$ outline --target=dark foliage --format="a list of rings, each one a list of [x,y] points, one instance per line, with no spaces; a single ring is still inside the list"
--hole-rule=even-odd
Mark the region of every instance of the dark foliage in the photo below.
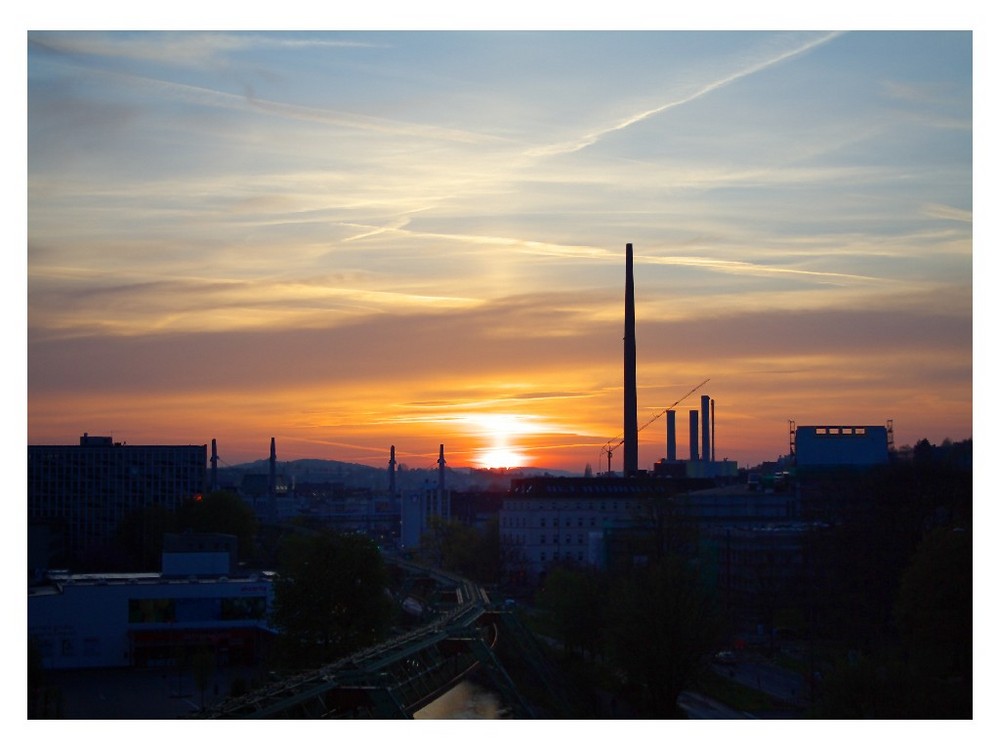
[[[420,547],[420,557],[430,565],[456,573],[482,584],[491,584],[498,581],[500,570],[500,545],[498,520],[494,517],[482,529],[453,520],[444,520],[438,517],[433,517],[427,532],[422,537]]]
[[[252,508],[235,493],[230,491],[218,491],[207,494],[200,500],[192,500],[185,503],[178,509],[176,527],[181,531],[190,530],[195,532],[232,534],[237,537],[239,555],[241,559],[252,559],[255,549],[255,536],[257,529],[257,520]]]
[[[710,652],[718,637],[719,622],[713,598],[707,593],[692,570],[677,558],[668,557],[646,570],[640,570],[614,581],[610,602],[611,618],[611,649],[613,662],[623,671],[632,690],[635,707],[648,717],[668,718],[681,715],[676,703],[680,693],[693,682],[703,657]]]
[[[937,448],[922,440],[914,449],[912,462],[900,463],[840,483],[841,501],[827,531],[817,534],[810,549],[817,583],[808,602],[812,631],[821,640],[838,646],[843,657],[824,678],[814,715],[833,718],[972,718],[972,496],[971,441]]]
[[[282,666],[290,668],[315,668],[375,643],[387,635],[393,615],[393,603],[387,592],[388,576],[384,562],[374,542],[363,535],[321,532],[287,536],[283,541],[275,590],[273,624],[281,631],[279,650]]]

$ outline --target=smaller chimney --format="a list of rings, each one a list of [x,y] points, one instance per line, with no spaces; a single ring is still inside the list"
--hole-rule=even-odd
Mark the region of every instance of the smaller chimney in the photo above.
[[[395,448],[393,444],[390,448],[390,457],[388,467],[389,489],[390,497],[394,500],[396,496],[396,469]]]
[[[713,398],[711,401],[711,459],[714,463],[716,459],[716,453],[715,442],[716,434],[714,421],[715,413],[715,402]]]
[[[698,430],[699,412],[696,410],[689,410],[689,431],[690,435],[689,439],[690,447],[690,461],[699,461],[698,448]]]
[[[711,458],[711,442],[710,419],[710,397],[704,394],[701,398],[701,413],[702,447],[701,456],[704,461],[709,461]]]
[[[269,509],[272,521],[277,521],[277,502],[276,457],[276,447],[275,438],[272,436],[270,447],[269,470],[269,481],[268,485]]]
[[[218,478],[217,476],[218,464],[217,442],[213,437],[212,442],[211,469],[211,476],[210,485],[212,491],[218,491]]]
[[[667,438],[667,448],[666,455],[667,461],[676,461],[676,412],[673,410],[668,410],[666,414],[667,418],[666,432]]]

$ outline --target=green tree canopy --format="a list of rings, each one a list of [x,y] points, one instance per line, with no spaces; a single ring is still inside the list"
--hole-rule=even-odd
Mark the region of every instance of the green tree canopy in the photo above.
[[[122,520],[118,527],[115,538],[115,546],[123,561],[122,569],[133,571],[159,571],[161,567],[164,534],[177,531],[177,514],[159,505],[152,505],[139,508],[127,514]]]
[[[421,557],[432,565],[482,583],[492,583],[498,580],[500,571],[499,521],[494,518],[481,529],[467,525],[459,521],[435,517],[430,520],[429,528],[421,537]]]
[[[679,714],[677,700],[681,692],[689,686],[696,675],[702,657],[711,651],[719,632],[719,621],[713,599],[702,586],[696,574],[677,558],[668,557],[647,569],[635,571],[617,579],[610,598],[612,657],[641,701],[636,706],[649,716],[662,718]]]
[[[181,531],[188,530],[204,533],[220,533],[231,534],[237,537],[239,558],[244,560],[252,558],[255,552],[255,537],[257,529],[257,520],[252,508],[234,492],[223,490],[206,494],[201,500],[189,500],[178,508],[176,528]]]
[[[394,611],[392,601],[386,590],[389,579],[387,569],[375,543],[362,535],[324,531],[312,534],[306,533],[285,536],[281,546],[272,623],[281,631],[282,654],[287,666],[297,668],[316,667],[378,642],[388,633]]]

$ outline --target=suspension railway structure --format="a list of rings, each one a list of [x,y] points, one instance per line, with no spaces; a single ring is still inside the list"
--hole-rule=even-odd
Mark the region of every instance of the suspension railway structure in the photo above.
[[[551,690],[550,695],[561,695],[557,678],[542,648],[509,608],[493,604],[485,590],[473,582],[403,560],[393,560],[388,564],[399,566],[405,574],[402,586],[395,594],[399,605],[413,600],[412,591],[419,590],[428,617],[422,625],[375,646],[316,669],[278,680],[252,692],[226,701],[194,716],[202,719],[305,718],[347,719],[354,718],[412,718],[414,714],[476,671],[498,691],[512,718],[536,718],[538,712],[526,702],[497,656],[498,646],[503,639],[531,667],[533,681]]]

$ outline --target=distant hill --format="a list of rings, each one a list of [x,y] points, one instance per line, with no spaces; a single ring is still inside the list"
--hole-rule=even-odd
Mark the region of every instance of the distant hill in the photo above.
[[[363,487],[381,490],[388,489],[388,466],[380,468],[362,464],[320,459],[299,459],[290,461],[276,461],[276,471],[289,485],[307,483],[339,483],[349,487]],[[453,490],[463,491],[481,489],[507,489],[510,479],[541,475],[562,476],[574,476],[569,472],[548,469],[520,468],[498,470],[494,469],[454,468],[446,467],[446,486]],[[252,462],[218,468],[220,486],[240,486],[246,474],[267,475],[270,469],[268,459],[261,459]],[[400,468],[397,473],[397,486],[402,487],[422,486],[426,482],[437,483],[437,469],[424,469]]]

